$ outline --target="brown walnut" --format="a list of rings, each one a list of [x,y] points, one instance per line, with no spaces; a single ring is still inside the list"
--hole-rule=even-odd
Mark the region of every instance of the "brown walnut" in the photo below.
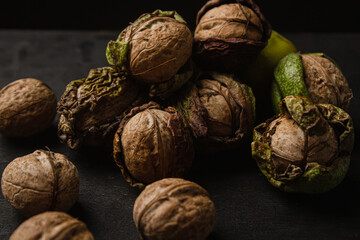
[[[140,187],[166,177],[182,177],[191,166],[194,156],[193,142],[189,131],[186,126],[184,121],[179,113],[173,108],[164,108],[154,102],[150,102],[140,107],[133,108],[128,115],[124,117],[115,136],[114,143],[114,158],[117,164],[120,168],[126,180],[132,185]]]
[[[45,150],[36,150],[35,152],[15,159],[7,165],[3,173],[1,181],[1,186],[4,197],[12,206],[26,216],[32,216],[39,213],[50,210],[67,211],[77,200],[79,189],[79,180],[78,171],[74,164],[67,159],[64,155]]]
[[[211,233],[216,221],[216,212],[214,204],[210,198],[208,193],[204,188],[193,182],[178,178],[165,178],[149,185],[144,189],[135,201],[133,212],[133,218],[139,233],[143,239],[170,239],[174,240],[179,239],[195,240],[204,239]]]
[[[9,240],[35,240],[39,239],[54,240],[94,240],[93,236],[84,223],[63,212],[45,212],[32,217],[23,222],[12,234]]]
[[[353,97],[352,92],[346,79],[339,68],[334,61],[326,57],[316,55],[306,54],[302,54],[301,57],[303,65],[304,71],[304,81],[308,91],[310,98],[316,103],[329,103],[333,105],[337,106],[347,111],[349,110],[352,97]]]
[[[25,79],[20,79],[13,82],[4,87],[0,92],[0,132],[10,137],[26,137],[34,135],[43,131],[50,126],[56,114],[56,110],[57,100],[54,92],[46,84],[39,80],[32,78],[23,78]]]

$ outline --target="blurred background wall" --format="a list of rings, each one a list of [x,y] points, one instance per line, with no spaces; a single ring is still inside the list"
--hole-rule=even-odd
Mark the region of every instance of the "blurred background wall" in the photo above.
[[[172,0],[163,1],[157,0],[148,1],[143,0],[91,1],[71,1],[73,2],[36,0],[30,1],[9,1],[2,1],[1,5],[0,22],[0,29],[42,29],[85,30],[122,30],[129,22],[133,21],[141,14],[145,12],[151,12],[156,9],[169,10],[177,10],[185,19],[193,30],[195,26],[196,13],[207,0],[180,1]],[[314,0],[310,1],[290,0],[255,0],[262,10],[263,14],[271,23],[275,30],[282,32],[360,32],[359,22],[360,18],[357,12],[356,1],[336,1]]]

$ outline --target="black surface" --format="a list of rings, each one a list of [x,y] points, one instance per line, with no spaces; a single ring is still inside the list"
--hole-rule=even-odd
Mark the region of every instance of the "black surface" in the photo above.
[[[184,1],[154,0],[150,1],[121,1],[117,0],[97,1],[61,1],[31,0],[33,1],[2,1],[0,19],[0,28],[21,29],[56,29],[109,30],[119,30],[124,28],[129,22],[133,21],[141,14],[145,12],[151,12],[156,9],[169,10],[176,10],[181,14],[191,27],[195,26],[196,13],[208,0]],[[360,26],[358,23],[358,9],[355,1],[333,2],[326,0],[279,0],[275,1],[263,0],[255,0],[261,9],[266,18],[270,21],[274,28],[284,32],[312,31],[317,32],[360,32]]]
[[[344,181],[335,189],[325,194],[313,195],[290,194],[281,192],[270,185],[259,171],[255,162],[251,159],[249,144],[235,151],[197,158],[188,178],[198,183],[208,190],[217,208],[217,222],[214,230],[208,239],[355,239],[360,239],[360,170],[358,142],[356,138],[350,169]],[[0,174],[7,164],[15,158],[30,153],[39,148],[49,147],[52,151],[65,154],[78,168],[80,175],[80,193],[78,201],[69,213],[86,223],[96,239],[139,239],[132,218],[132,206],[139,192],[128,185],[123,179],[120,172],[111,157],[100,152],[83,154],[70,150],[58,141],[56,134],[57,118],[50,129],[35,137],[20,140],[10,139],[0,135]],[[85,77],[90,69],[107,65],[104,54],[106,43],[117,36],[118,31],[14,31],[0,30],[0,88],[17,79],[27,77],[37,78],[47,83],[55,92],[59,99],[69,81]],[[355,95],[350,112],[353,118],[357,136],[359,136],[360,104],[360,50],[358,46],[360,34],[340,33],[281,33],[291,40],[303,52],[324,52],[336,61],[347,78]],[[0,194],[0,239],[7,239],[20,223],[25,219],[7,203]]]

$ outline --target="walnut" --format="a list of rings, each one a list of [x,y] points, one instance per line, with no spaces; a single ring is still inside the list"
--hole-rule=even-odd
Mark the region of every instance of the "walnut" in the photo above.
[[[54,93],[46,84],[39,80],[32,78],[23,78],[25,79],[20,79],[13,82],[4,87],[0,92],[0,132],[10,137],[26,137],[34,135],[43,131],[50,126],[56,114],[57,99]]]
[[[181,115],[173,107],[164,108],[154,102],[150,102],[139,107],[133,108],[128,115],[124,117],[115,135],[114,142],[114,158],[117,164],[120,168],[125,178],[132,186],[136,186],[141,188],[145,185],[166,177],[182,177],[191,167],[194,156],[193,142],[190,134]]]
[[[205,239],[213,229],[216,221],[216,212],[214,204],[210,198],[208,193],[204,188],[193,182],[178,178],[166,178],[148,185],[135,201],[133,212],[133,218],[139,233],[143,239],[185,239],[190,240]]]
[[[57,240],[93,240],[94,238],[90,231],[88,230],[86,225],[82,222],[63,212],[45,212],[32,217],[27,220],[20,225],[11,235],[9,240],[32,240],[36,239]]]
[[[36,150],[35,152],[15,159],[7,165],[3,173],[1,181],[1,186],[4,197],[12,206],[26,216],[32,216],[39,213],[50,210],[66,211],[74,204],[77,199],[79,190],[79,180],[78,171],[74,164],[67,159],[64,155],[45,150]]]

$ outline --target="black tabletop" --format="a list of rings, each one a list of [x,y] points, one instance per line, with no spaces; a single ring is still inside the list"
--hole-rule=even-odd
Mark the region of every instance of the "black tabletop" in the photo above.
[[[186,178],[196,182],[208,190],[216,206],[217,212],[217,224],[208,239],[360,239],[360,152],[356,138],[349,172],[341,184],[333,190],[323,194],[314,195],[292,194],[282,192],[271,186],[260,172],[255,162],[251,157],[249,144],[245,144],[242,149],[205,156],[197,156],[193,167]],[[126,183],[111,156],[101,152],[81,153],[70,150],[66,145],[60,143],[56,133],[58,116],[49,129],[37,136],[25,139],[11,139],[0,135],[0,174],[13,158],[28,154],[37,149],[49,148],[53,151],[64,154],[77,166],[80,176],[80,193],[77,203],[70,209],[69,214],[85,222],[96,239],[139,239],[132,217],[132,208],[139,191],[131,187]],[[118,31],[39,31],[1,30],[0,35],[0,88],[17,79],[31,77],[44,81],[53,89],[59,99],[69,82],[86,76],[91,68],[106,66],[105,49],[107,42],[117,37]],[[360,49],[358,45],[360,38],[360,33],[293,33],[281,33],[289,39],[303,52],[324,52],[335,60],[348,80],[354,96],[350,112],[354,122],[356,134],[359,137],[360,103]],[[0,194],[0,239],[8,239],[11,234],[24,219]]]

